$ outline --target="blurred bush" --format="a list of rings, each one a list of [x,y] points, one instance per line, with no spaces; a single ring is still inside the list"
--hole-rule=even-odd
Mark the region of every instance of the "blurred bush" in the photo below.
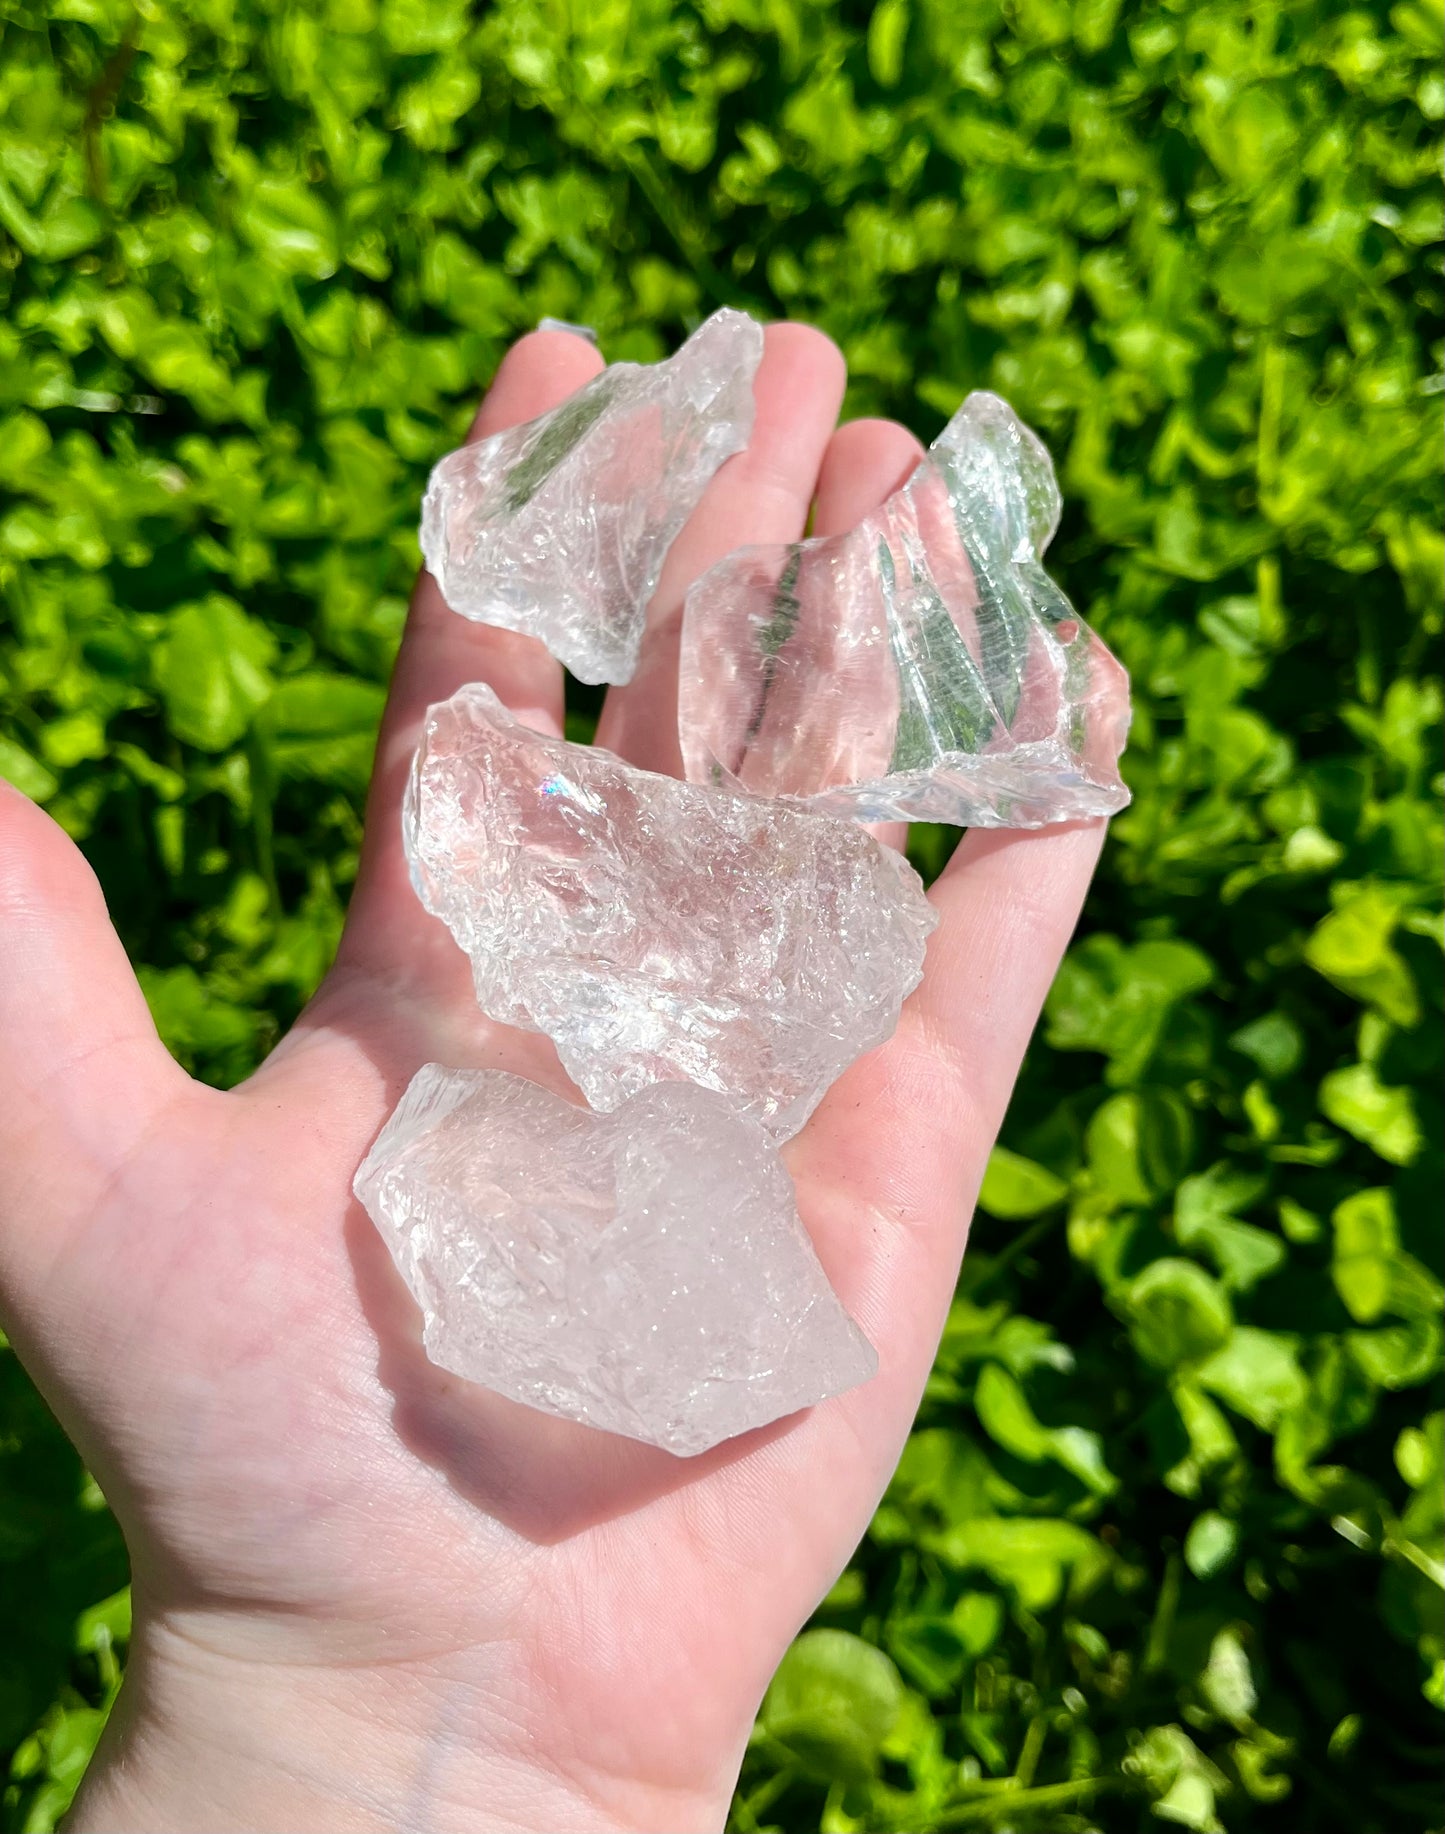
[[[510,338],[545,313],[596,324],[609,355],[655,358],[716,302],[821,322],[849,355],[852,411],[895,413],[929,437],[970,386],[996,387],[1052,442],[1070,506],[1052,565],[1134,674],[1133,791],[991,1168],[970,1256],[918,1428],[868,1539],[768,1695],[734,1810],[737,1829],[1262,1829],[1392,1834],[1442,1824],[1433,1771],[1445,1694],[1442,1627],[1440,682],[1430,673],[1441,628],[1441,2],[1216,4],[1169,0],[509,0],[475,11],[456,0],[4,0],[0,13],[0,768],[84,842],[176,1055],[216,1083],[241,1078],[286,1025],[329,960],[354,867],[369,750],[412,570],[418,492]],[[101,1501],[7,1354],[0,1369],[0,1741],[12,1748],[7,1825],[47,1830],[62,1811],[114,1689],[127,1622],[122,1548]],[[921,830],[916,856],[936,869],[947,838]]]

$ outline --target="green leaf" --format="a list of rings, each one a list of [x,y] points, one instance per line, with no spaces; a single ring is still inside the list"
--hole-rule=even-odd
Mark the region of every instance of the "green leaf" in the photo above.
[[[270,766],[278,778],[334,783],[363,797],[372,763],[375,738],[385,700],[384,690],[374,684],[315,670],[280,679],[257,720],[265,735]]]
[[[1263,1430],[1272,1432],[1286,1412],[1301,1404],[1309,1390],[1294,1341],[1284,1334],[1238,1325],[1223,1346],[1196,1367],[1193,1379]]]
[[[1401,1476],[1411,1488],[1431,1498],[1438,1506],[1441,1492],[1438,1480],[1445,1478],[1445,1412],[1436,1412],[1428,1418],[1421,1428],[1410,1427],[1403,1430],[1396,1441],[1394,1459]]]
[[[974,1657],[980,1656],[993,1646],[1004,1626],[1003,1602],[993,1593],[964,1591],[956,1600],[950,1613],[950,1622],[968,1655]]]
[[[1277,1081],[1293,1075],[1304,1059],[1305,1041],[1298,1023],[1280,1011],[1266,1015],[1239,1029],[1230,1038],[1230,1046],[1249,1058],[1266,1078]]]
[[[1388,1311],[1407,1318],[1432,1318],[1445,1294],[1445,1287],[1432,1273],[1401,1248],[1393,1194],[1388,1188],[1372,1188],[1352,1194],[1338,1205],[1332,1215],[1334,1240],[1331,1270],[1335,1286],[1354,1320],[1362,1324],[1371,1324]]]
[[[1232,1170],[1227,1164],[1216,1165],[1204,1174],[1182,1180],[1177,1189],[1174,1226],[1180,1244],[1201,1250],[1213,1261],[1226,1288],[1232,1292],[1247,1292],[1261,1279],[1276,1271],[1286,1259],[1285,1244],[1273,1233],[1238,1220],[1234,1212],[1250,1207],[1263,1193],[1265,1180]]]
[[[59,785],[56,776],[18,743],[0,734],[0,776],[35,801],[43,804],[55,793]]]
[[[1237,1631],[1230,1626],[1217,1631],[1211,1645],[1208,1660],[1200,1679],[1201,1691],[1213,1710],[1240,1730],[1247,1729],[1258,1702],[1258,1695],[1247,1653]]]
[[[975,1390],[975,1406],[981,1424],[999,1446],[1032,1464],[1049,1459],[1065,1468],[1096,1495],[1109,1495],[1118,1485],[1105,1463],[1099,1434],[1077,1427],[1046,1428],[1036,1419],[1016,1379],[996,1363],[989,1363],[981,1370]]]
[[[1034,1217],[1058,1206],[1068,1195],[1068,1185],[1045,1168],[1000,1146],[995,1146],[990,1155],[979,1197],[980,1206],[991,1215],[1003,1220],[1022,1220]]]
[[[375,734],[385,701],[385,691],[375,684],[350,676],[310,670],[278,681],[267,702],[267,726],[281,739]]]
[[[383,0],[381,11],[381,32],[390,49],[402,56],[415,56],[448,49],[459,42],[466,32],[469,14],[466,0]]]
[[[1107,1574],[1111,1560],[1105,1546],[1075,1523],[1062,1520],[1015,1518],[977,1513],[961,1517],[936,1544],[937,1554],[961,1570],[985,1572],[1013,1594],[1022,1608],[1032,1612],[1045,1610],[1065,1595],[1086,1597]]]
[[[1316,927],[1305,944],[1305,959],[1322,975],[1353,997],[1377,1007],[1385,1016],[1404,1026],[1414,1025],[1419,1015],[1419,1001],[1412,974],[1391,941],[1400,916],[1401,901],[1396,889],[1368,884],[1350,889],[1336,910]]]
[[[243,231],[268,263],[284,273],[302,275],[318,280],[326,279],[335,273],[340,257],[337,229],[333,215],[319,194],[299,179],[263,178],[256,184],[241,207],[238,220]]]
[[[252,1044],[256,1030],[255,1016],[215,993],[191,967],[183,965],[164,970],[143,967],[138,976],[158,1032],[166,1045],[185,1067],[193,1067],[199,1059],[210,1057],[237,1062]]]
[[[179,738],[204,750],[220,751],[235,743],[246,731],[255,713],[264,705],[273,688],[269,669],[277,654],[276,642],[265,626],[250,618],[233,600],[215,594],[183,606],[171,614],[153,660],[154,676],[171,731]]]
[[[1130,1084],[1140,1079],[1163,1038],[1175,1007],[1210,985],[1215,970],[1207,957],[1194,945],[1170,940],[1150,941],[1127,947],[1109,935],[1089,938],[1068,955],[1046,1003],[1049,1042],[1056,1048],[1097,1050],[1110,1057],[1109,1081]]]
[[[786,1746],[794,1762],[825,1781],[863,1782],[877,1771],[883,1746],[903,1707],[904,1689],[895,1666],[884,1654],[853,1635],[839,1630],[813,1629],[800,1636],[783,1659],[764,1700],[758,1720],[765,1732]]]
[[[893,88],[898,84],[902,71],[904,47],[909,25],[910,0],[878,0],[870,18],[867,36],[867,52],[869,67],[875,79],[882,87]]]
[[[1164,1481],[1171,1490],[1185,1497],[1197,1497],[1205,1480],[1234,1463],[1239,1458],[1239,1443],[1226,1415],[1193,1380],[1185,1379],[1173,1383],[1171,1397],[1187,1442],[1188,1452],[1164,1472]]]
[[[88,1608],[81,1616],[76,1626],[76,1643],[79,1648],[95,1652],[130,1641],[132,1627],[131,1591],[128,1586]]]
[[[1320,1086],[1320,1106],[1326,1117],[1371,1148],[1382,1158],[1393,1164],[1408,1165],[1416,1158],[1424,1142],[1409,1089],[1382,1085],[1372,1064],[1358,1063],[1325,1076]]]
[[[92,201],[60,187],[49,196],[39,214],[28,212],[10,185],[0,176],[0,223],[25,253],[42,262],[56,263],[68,260],[100,241],[105,229],[105,219]]]
[[[1225,1289],[1195,1263],[1164,1256],[1147,1265],[1130,1283],[1122,1295],[1122,1304],[1136,1347],[1149,1364],[1166,1369],[1210,1357],[1230,1340],[1234,1319]]]
[[[1141,1739],[1136,1735],[1129,1761],[1130,1769],[1140,1777],[1152,1798],[1151,1813],[1167,1822],[1195,1830],[1200,1834],[1224,1834],[1224,1826],[1216,1812],[1217,1797],[1228,1787],[1225,1778],[1178,1725],[1152,1727]]]
[[[1417,1311],[1408,1324],[1393,1325],[1370,1331],[1347,1332],[1345,1342],[1350,1357],[1372,1384],[1391,1391],[1413,1387],[1428,1380],[1445,1366],[1445,1332],[1437,1318]]]
[[[1333,1213],[1334,1247],[1332,1274],[1336,1288],[1356,1322],[1371,1323],[1383,1314],[1389,1302],[1393,1265],[1400,1246],[1392,1194],[1384,1188],[1360,1192],[1343,1201]]]
[[[1120,1204],[1146,1204],[1175,1185],[1187,1165],[1192,1151],[1193,1125],[1187,1109],[1179,1098],[1170,1092],[1114,1095],[1095,1112],[1086,1131],[1086,1148],[1090,1169],[1099,1188]]]
[[[1184,1543],[1184,1559],[1191,1572],[1199,1579],[1209,1579],[1224,1571],[1233,1563],[1240,1544],[1239,1525],[1219,1511],[1204,1511],[1192,1522]]]

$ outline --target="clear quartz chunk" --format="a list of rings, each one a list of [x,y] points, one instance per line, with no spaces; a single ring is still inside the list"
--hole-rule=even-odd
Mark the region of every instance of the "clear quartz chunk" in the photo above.
[[[834,1296],[798,1216],[788,1172],[758,1126],[711,1092],[686,1084],[656,1084],[602,1117],[514,1075],[426,1066],[417,1073],[356,1176],[355,1187],[424,1315],[424,1346],[433,1363],[530,1406],[688,1455],[822,1400],[873,1376],[877,1356]]]
[[[1118,811],[1130,798],[1117,770],[1130,718],[1127,675],[1042,569],[1040,557],[1057,528],[1061,502],[1048,451],[999,396],[973,393],[899,491],[850,533],[781,546],[743,548],[719,562],[693,586],[686,601],[680,670],[679,730],[687,774],[692,781],[805,800],[811,809],[868,820],[923,819],[969,826],[1029,827]]]
[[[424,557],[450,607],[468,618],[534,635],[584,683],[626,682],[635,670],[645,617],[667,551],[722,462],[748,444],[754,415],[753,379],[762,353],[762,328],[746,314],[726,308],[709,317],[672,357],[655,365],[615,362],[551,413],[450,453],[434,468],[424,500],[420,536]]]
[[[854,824],[636,769],[605,750],[537,734],[513,719],[489,688],[473,683],[429,711],[403,806],[404,837],[414,885],[425,907],[445,922],[471,960],[477,1000],[485,1013],[502,1022],[546,1033],[594,1109],[609,1110],[652,1082],[686,1080],[723,1093],[779,1138],[796,1132],[843,1069],[893,1033],[904,998],[921,976],[926,939],[936,921],[913,868]]]

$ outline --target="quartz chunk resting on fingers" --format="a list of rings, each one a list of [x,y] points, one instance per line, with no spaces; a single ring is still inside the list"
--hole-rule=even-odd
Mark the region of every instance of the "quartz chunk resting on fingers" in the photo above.
[[[404,802],[404,837],[414,885],[425,907],[445,922],[471,959],[477,1002],[495,1020],[549,1034],[567,1071],[594,1107],[607,1111],[652,1082],[683,1080],[716,1090],[779,1138],[796,1132],[843,1069],[894,1031],[902,1002],[921,977],[926,939],[937,921],[913,868],[857,825],[643,771],[600,749],[538,734],[515,721],[487,686],[472,683],[429,711]]]
[[[666,553],[720,465],[749,442],[754,416],[753,380],[764,348],[761,327],[744,313],[725,308],[711,316],[672,357],[655,365],[615,362],[550,413],[449,454],[434,469],[423,504],[420,545],[450,608],[469,618],[536,636],[580,681],[626,683],[635,671],[645,618]]]
[[[417,1073],[356,1176],[355,1188],[424,1314],[424,1346],[433,1363],[535,1408],[688,1455],[869,1380],[878,1365],[875,1353],[834,1296],[798,1216],[788,1173],[759,1127],[712,1092],[687,1084],[655,1084],[603,1117],[511,1074],[425,1066]]]
[[[1060,498],[1048,452],[1000,397],[978,392],[969,397],[906,483],[850,533],[781,546],[744,548],[726,557],[694,584],[686,599],[680,667],[679,731],[689,779],[804,800],[811,809],[867,820],[922,819],[968,826],[1030,827],[1117,812],[1130,800],[1117,768],[1129,724],[1128,676],[1044,572],[1040,557],[1058,527]]]

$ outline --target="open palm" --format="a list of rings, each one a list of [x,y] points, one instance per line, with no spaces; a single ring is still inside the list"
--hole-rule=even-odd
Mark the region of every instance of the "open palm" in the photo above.
[[[1076,917],[1100,841],[1096,827],[967,837],[932,893],[942,920],[895,1038],[849,1070],[787,1153],[803,1217],[834,1287],[881,1355],[877,1379],[835,1401],[688,1461],[531,1412],[434,1369],[421,1354],[419,1318],[350,1190],[351,1175],[399,1094],[422,1062],[503,1067],[566,1087],[548,1042],[491,1025],[476,1012],[465,958],[410,894],[396,811],[423,710],[467,680],[486,680],[529,725],[560,728],[562,672],[533,641],[454,618],[424,575],[416,593],[380,745],[362,866],[337,963],[292,1033],[245,1086],[225,1094],[191,1083],[161,1047],[88,867],[44,813],[0,785],[0,1297],[13,1341],[104,1485],[133,1554],[137,1619],[130,1675],[74,1824],[81,1828],[702,1828],[720,1826],[754,1711],[777,1659],[858,1542],[907,1434],[946,1312],[974,1195],[1032,1026]],[[637,679],[608,696],[598,740],[648,768],[676,771],[675,676],[679,607],[688,582],[731,547],[850,527],[912,468],[917,442],[889,422],[836,423],[845,376],[835,347],[807,327],[769,328],[751,447],[724,466],[669,557]],[[584,339],[547,330],[522,339],[505,361],[476,423],[480,435],[552,408],[601,365]]]

